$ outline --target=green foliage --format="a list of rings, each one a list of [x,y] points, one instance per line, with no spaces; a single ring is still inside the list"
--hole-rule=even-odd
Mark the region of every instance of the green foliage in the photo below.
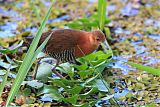
[[[83,84],[84,86],[90,84],[91,89],[90,90],[89,92],[85,92],[87,93],[86,96],[90,95],[89,93],[93,93],[92,94],[98,92],[98,90],[101,92],[105,90],[105,92],[106,92],[110,91],[108,89],[107,83],[104,81],[102,76],[101,73],[107,65],[106,65],[111,59],[113,55],[112,50],[106,40],[106,44],[102,44],[102,46],[106,54],[105,55],[102,51],[96,52],[98,53],[91,54],[83,58],[80,58],[79,61],[81,64],[80,66],[76,65],[75,68],[80,71],[77,72],[77,73],[79,76],[81,80],[81,81],[85,81]],[[110,19],[108,18],[106,18],[106,0],[99,0],[98,3],[98,13],[96,13],[92,15],[88,18],[84,18],[78,19],[66,25],[70,27],[70,28],[77,29],[82,29],[88,31],[89,31],[94,28],[98,28],[98,27],[102,30],[104,30],[104,25],[109,23],[110,21]],[[70,75],[71,80],[74,80],[73,74],[73,72],[71,77]],[[99,85],[95,85],[91,84],[93,81]],[[100,80],[99,81],[97,80],[96,82],[96,80],[99,76]],[[108,35],[109,30],[106,29]],[[109,51],[105,49],[107,48],[105,47],[109,48]],[[112,100],[115,101],[116,106],[117,105],[115,99]],[[112,96],[111,98],[113,98]],[[88,79],[89,78],[91,79]]]
[[[46,85],[41,89],[39,90],[38,94],[39,96],[43,94],[45,95],[43,96],[46,96],[51,97],[53,100],[58,101],[62,99],[60,98],[64,98],[63,97],[58,90],[58,88],[51,85]]]
[[[66,79],[62,79],[50,78],[52,82],[51,81],[52,85],[50,86],[46,86],[41,90],[39,95],[43,95],[46,96],[46,94],[52,98],[54,100],[58,101],[62,101],[70,103],[74,106],[87,105],[86,104],[86,102],[93,102],[88,104],[87,103],[88,106],[92,106],[98,101],[107,96],[108,90],[101,79],[98,79],[99,72],[101,73],[107,65],[107,63],[109,60],[111,56],[111,54],[106,54],[101,51],[98,51],[98,52],[88,55],[82,58],[77,59],[80,63],[80,65],[72,65],[67,63],[65,64],[60,65],[58,68],[58,70],[65,73],[70,76]],[[55,94],[55,90],[58,95],[52,95]],[[92,96],[96,96],[95,97],[93,100]],[[105,84],[107,85],[106,81]],[[96,95],[99,94],[98,96]],[[80,104],[79,102],[80,100]]]
[[[7,55],[5,55],[6,59],[9,63],[10,64],[6,63],[2,62],[4,61],[0,61],[0,66],[8,70],[3,70],[1,71],[1,75],[3,75],[2,81],[0,85],[0,98],[7,82],[8,76],[13,74],[9,71],[12,69],[17,67],[16,63],[10,59]],[[4,74],[4,72],[5,72],[5,73]]]
[[[20,67],[16,78],[14,82],[8,97],[6,106],[10,105],[9,104],[13,99],[16,94],[16,98],[21,93],[25,94],[29,91],[28,90],[25,92],[21,92],[21,90],[17,95],[17,91],[18,91],[22,83],[36,90],[38,90],[38,96],[45,98],[51,97],[52,99],[53,100],[61,102],[71,103],[71,105],[76,106],[86,107],[89,106],[94,106],[96,102],[97,102],[103,99],[109,99],[113,97],[108,97],[107,92],[108,94],[108,86],[104,79],[100,76],[102,72],[105,68],[110,60],[112,55],[112,51],[110,50],[105,50],[106,53],[100,51],[78,59],[80,65],[76,65],[65,63],[56,68],[61,72],[62,72],[67,75],[66,79],[49,78],[51,83],[50,85],[46,85],[45,83],[39,82],[37,80],[27,81],[23,81],[28,72],[36,58],[38,54],[43,48],[47,42],[50,36],[43,42],[41,46],[36,49],[39,40],[42,33],[42,31],[45,26],[46,20],[48,19],[51,8],[50,8],[35,37],[32,42],[30,47]],[[91,31],[91,29],[100,27],[104,27],[104,24],[108,24],[110,21],[110,19],[104,17],[104,13],[104,9],[102,13],[96,13],[90,16],[90,17],[78,19],[66,25],[69,27],[75,29],[79,29],[89,31]],[[39,67],[38,71],[40,71],[37,77],[44,82],[48,81],[48,75],[49,74],[51,70],[51,66],[47,65],[43,68],[48,67],[48,69],[44,69]],[[39,13],[36,9],[37,7],[33,4],[31,4],[32,8],[34,12],[40,20]],[[17,52],[17,48],[14,51],[7,49],[0,52],[7,53],[15,53]],[[43,76],[43,72],[48,73],[44,81],[42,80]],[[99,14],[103,16],[103,17],[99,17]],[[99,6],[104,4],[102,4],[100,2]],[[31,90],[28,92],[31,93]],[[95,97],[94,99],[91,97]]]
[[[89,31],[93,28],[97,28],[99,25],[99,21],[101,20],[98,19],[98,15],[99,14],[95,13],[89,17],[85,18],[81,18],[73,21],[67,24],[67,26],[74,29],[78,29],[79,31],[79,29],[87,31]],[[104,20],[104,24],[102,25],[107,24],[111,21],[109,18],[104,18],[106,19],[102,19]]]
[[[45,40],[41,46],[36,50],[36,48],[38,44],[40,38],[43,30],[46,24],[47,19],[48,20],[53,4],[52,4],[47,13],[38,31],[37,32],[37,33],[31,44],[29,49],[20,67],[18,71],[18,73],[12,87],[7,100],[6,105],[7,107],[9,104],[13,99],[15,95],[18,91],[21,85],[21,84],[25,78],[27,74],[27,72],[28,72],[36,57],[39,52],[40,51],[41,51],[49,39],[49,37]]]
[[[137,72],[130,72],[126,75],[122,75],[129,69],[119,63],[114,63],[117,65],[112,69],[103,70],[111,59],[112,53],[111,49],[107,50],[109,45],[107,47],[102,44],[102,48],[106,51],[106,55],[101,51],[79,59],[80,64],[74,65],[66,63],[62,64],[55,69],[63,73],[63,76],[67,79],[58,79],[58,77],[50,79],[52,65],[43,61],[42,60],[38,68],[37,79],[41,81],[36,80],[30,81],[30,77],[31,71],[25,81],[21,84],[21,88],[16,95],[14,102],[12,103],[21,106],[51,106],[51,103],[60,106],[59,104],[64,104],[71,105],[77,107],[81,107],[96,106],[98,105],[94,105],[100,100],[104,101],[108,100],[112,103],[112,98],[114,98],[114,91],[112,88],[111,90],[107,89],[108,85],[105,81],[106,79],[110,84],[110,85],[116,89],[115,95],[121,95],[123,96],[119,97],[118,99],[120,103],[132,106],[142,107],[142,105],[145,107],[154,107],[158,106],[159,90],[159,72],[160,70],[134,63],[130,62],[128,64],[132,65],[132,66],[142,70]],[[112,41],[114,49],[118,49],[121,55],[135,54],[130,60],[136,60],[139,62],[143,62],[145,63],[149,61],[156,63],[152,65],[158,67],[159,64],[155,62],[151,59],[154,55],[157,59],[158,57],[156,53],[159,52],[158,48],[159,44],[157,40],[159,32],[159,27],[157,21],[159,11],[159,7],[155,5],[159,3],[155,1],[151,5],[138,9],[139,13],[136,17],[126,17],[122,15],[119,16],[119,9],[126,5],[119,5],[120,1],[118,0],[113,3],[111,0],[107,4],[118,7],[113,12],[109,11],[110,16],[114,20],[118,22],[113,24],[112,28],[117,27],[124,29],[121,33],[114,33],[118,34],[116,41]],[[74,0],[64,0],[62,1],[58,1],[55,3],[56,7],[52,13],[52,17],[53,22],[48,24],[47,29],[57,28],[63,28],[65,23],[69,23],[67,27],[89,31],[98,27],[105,32],[107,40],[112,38],[108,35],[110,35],[110,29],[104,26],[110,22],[111,19],[105,18],[105,11],[106,0],[99,0],[98,3],[94,3],[86,9],[88,11],[83,12],[80,8],[86,7],[88,1],[79,0],[75,2]],[[16,76],[17,70],[22,61],[20,60],[24,57],[25,53],[21,53],[25,47],[21,46],[22,42],[18,43],[17,41],[20,41],[24,35],[26,36],[30,35],[26,32],[19,34],[12,38],[0,38],[0,45],[6,47],[0,50],[0,66],[2,70],[0,70],[0,95],[5,86],[5,94],[12,83]],[[5,1],[5,2],[2,8],[12,13],[12,10],[17,12],[21,14],[25,20],[17,20],[17,16],[15,21],[14,18],[9,15],[2,13],[0,23],[2,27],[7,22],[13,22],[18,24],[18,27],[15,32],[17,35],[17,31],[23,31],[23,29],[28,28],[32,29],[32,26],[40,25],[41,18],[47,10],[46,7],[47,7],[43,0],[28,1],[22,2],[22,0],[16,0],[14,3]],[[77,19],[74,21],[67,20],[63,20],[59,22],[54,22],[54,17],[61,20],[61,16],[70,14],[71,18],[79,16],[84,16],[85,13],[90,14],[95,8],[96,4],[98,4],[98,12],[88,17]],[[146,53],[145,57],[137,56],[138,51],[136,47],[137,46],[147,47],[147,51],[141,50],[139,51]],[[37,99],[37,95],[44,98],[52,97],[53,102],[47,102],[47,103]],[[34,57],[30,63],[32,63],[35,59],[37,54],[40,52],[44,45],[42,45],[38,50],[34,51]],[[25,104],[17,103],[16,100],[21,96],[24,100]],[[126,31],[134,32],[137,36],[128,35]],[[6,100],[3,93],[3,95],[0,102],[1,104]],[[108,76],[109,71],[113,72],[113,76]],[[122,67],[122,72],[118,69],[114,69],[117,67]],[[102,70],[104,74],[105,80],[104,80],[101,75]],[[143,3],[146,4],[150,0],[144,0]],[[145,19],[143,23],[139,23],[142,21],[138,18]],[[154,75],[149,75],[143,71],[145,71]],[[123,95],[127,90],[130,91],[125,95]],[[121,38],[123,42],[117,42],[117,40],[121,40]],[[77,14],[75,9],[78,9],[78,16]],[[9,66],[11,70],[7,72]],[[154,18],[149,18],[150,16],[154,16]],[[139,36],[139,33],[145,36]],[[148,56],[153,56],[152,57],[148,59]],[[4,29],[0,29],[2,33]],[[32,66],[33,70],[36,66]],[[105,106],[103,104],[97,106]],[[136,19],[135,22],[131,20]],[[153,37],[152,40],[148,38]],[[90,11],[90,7],[94,7],[91,9]],[[131,47],[130,43],[133,43]],[[22,57],[18,56],[22,54]],[[109,93],[110,90],[113,93]],[[19,8],[18,10],[15,8]],[[17,42],[14,44],[12,43]],[[11,57],[12,59],[8,58]]]
[[[127,62],[127,64],[132,65],[130,66],[135,67],[141,70],[145,71],[154,75],[160,76],[160,70],[159,69],[155,69],[151,67],[146,66],[139,64],[138,64],[131,62]]]
[[[38,67],[37,72],[36,79],[40,80],[44,82],[46,82],[50,79],[47,78],[50,77],[52,74],[52,65],[48,64],[49,63],[42,62]]]
[[[66,25],[70,27],[71,28],[76,29],[80,30],[78,29],[89,31],[93,28],[98,28],[98,27],[102,30],[104,29],[104,25],[110,23],[111,20],[108,18],[106,18],[106,0],[98,0],[98,13],[96,13],[96,12],[89,17],[84,18],[80,18],[71,22]]]

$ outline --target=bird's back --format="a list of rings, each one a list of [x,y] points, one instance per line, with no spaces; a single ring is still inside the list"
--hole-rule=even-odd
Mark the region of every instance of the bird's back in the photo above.
[[[80,38],[85,35],[86,32],[78,30],[68,29],[61,29],[57,30],[49,32],[43,33],[40,40],[40,45],[51,33],[51,36],[49,40],[44,49],[44,52],[49,55],[57,59],[59,59],[64,62],[70,62],[74,60],[76,56],[75,55],[75,49],[78,43]]]
[[[49,51],[47,52],[51,52],[58,53],[64,50],[74,48],[77,44],[80,37],[81,36],[85,33],[85,32],[77,30],[67,29],[61,29],[57,30],[48,32],[42,34],[40,41],[40,45],[51,33],[51,36],[45,48]]]

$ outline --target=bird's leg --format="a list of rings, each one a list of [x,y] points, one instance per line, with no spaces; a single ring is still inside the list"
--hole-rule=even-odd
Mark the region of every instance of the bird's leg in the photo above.
[[[42,59],[46,57],[42,57],[37,59],[35,68],[32,75],[32,80],[35,80],[36,77],[39,64],[39,63],[41,60]]]
[[[61,74],[57,72],[55,68],[59,65],[59,60],[57,60],[56,64],[52,70],[52,72],[58,76],[58,77],[63,78],[64,78]]]

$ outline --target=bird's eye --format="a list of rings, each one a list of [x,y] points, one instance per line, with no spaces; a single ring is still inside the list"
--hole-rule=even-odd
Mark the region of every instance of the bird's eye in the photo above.
[[[100,41],[100,39],[98,38],[95,39],[98,41]]]

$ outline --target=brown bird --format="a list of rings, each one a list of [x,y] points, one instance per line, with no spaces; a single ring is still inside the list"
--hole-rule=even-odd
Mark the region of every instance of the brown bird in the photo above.
[[[43,52],[52,57],[56,59],[57,61],[56,65],[54,68],[60,63],[58,62],[74,62],[76,58],[82,57],[91,53],[97,49],[99,47],[100,43],[105,41],[105,36],[102,31],[98,30],[97,30],[90,32],[83,31],[79,30],[67,29],[60,29],[52,31],[44,33],[43,33],[39,42],[39,46],[50,34],[51,36],[48,42],[43,50]],[[58,75],[58,76],[62,77],[59,73],[55,72],[55,70],[52,71]]]

